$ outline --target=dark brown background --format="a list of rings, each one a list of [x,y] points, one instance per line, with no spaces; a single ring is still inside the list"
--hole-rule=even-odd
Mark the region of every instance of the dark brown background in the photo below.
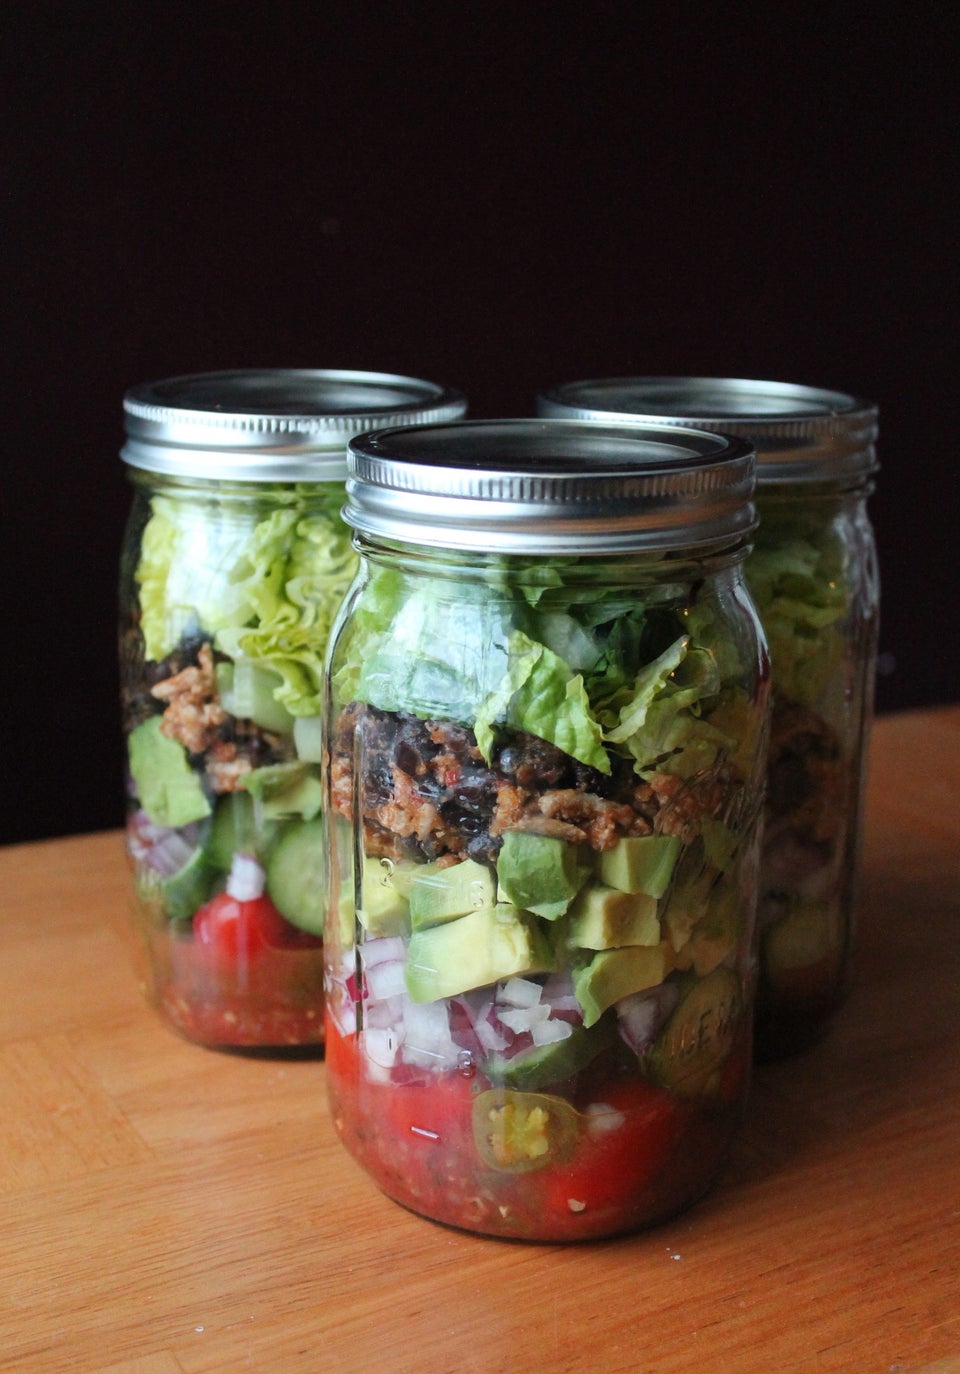
[[[117,554],[128,497],[120,459],[122,391],[135,382],[181,372],[236,366],[343,366],[412,372],[463,388],[475,416],[529,413],[540,385],[589,374],[681,372],[767,377],[849,389],[880,401],[882,473],[872,507],[885,575],[879,708],[957,700],[958,644],[954,475],[956,266],[956,50],[943,5],[765,6],[595,3],[577,13],[556,5],[312,3],[219,4],[185,4],[7,6],[3,29],[4,350],[2,597],[2,842],[112,826],[121,818],[114,631]]]

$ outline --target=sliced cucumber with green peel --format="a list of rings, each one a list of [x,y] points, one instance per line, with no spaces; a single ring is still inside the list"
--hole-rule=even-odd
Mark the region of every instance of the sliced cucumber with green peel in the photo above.
[[[733,1048],[743,1011],[743,993],[739,976],[726,966],[714,969],[706,978],[689,980],[679,1003],[657,1036],[646,1057],[646,1066],[660,1084],[682,1097],[692,1097],[710,1093],[715,1089],[719,1072]]]
[[[267,862],[267,890],[276,907],[288,921],[313,935],[322,936],[324,909],[325,865],[323,823],[317,819],[291,823],[284,827]]]
[[[581,1025],[573,1025],[569,1037],[545,1045],[535,1046],[508,1059],[495,1055],[484,1061],[483,1071],[493,1084],[515,1089],[536,1091],[562,1081],[585,1068],[602,1051],[618,1040],[616,1023],[611,1016],[604,1017],[589,1029]]]

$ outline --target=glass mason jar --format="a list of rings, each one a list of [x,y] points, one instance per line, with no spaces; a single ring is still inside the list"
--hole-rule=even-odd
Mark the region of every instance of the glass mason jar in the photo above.
[[[145,990],[169,1026],[200,1044],[271,1050],[322,1045],[322,870],[320,747],[322,665],[330,624],[357,567],[348,529],[342,522],[346,440],[366,428],[463,414],[463,399],[427,382],[376,373],[325,371],[241,371],[181,377],[137,387],[124,397],[127,442],[122,452],[135,491],[122,554],[120,642],[122,712],[127,770],[127,838]]]
[[[761,520],[745,572],[770,644],[774,696],[758,921],[760,966],[757,996],[757,1055],[770,1060],[807,1048],[821,1037],[848,990],[852,977],[864,776],[873,699],[879,605],[879,580],[875,543],[866,507],[876,466],[877,409],[873,404],[845,394],[792,384],[731,379],[653,377],[574,383],[545,393],[540,406],[542,414],[608,420],[667,421],[745,436],[757,449],[757,505]]]
[[[337,1130],[346,1147],[392,1199],[435,1220],[480,1233],[542,1241],[582,1240],[635,1229],[684,1208],[710,1186],[735,1128],[749,1080],[754,984],[753,932],[768,693],[766,646],[741,572],[753,519],[753,454],[746,443],[687,430],[643,430],[516,420],[398,429],[352,440],[345,520],[353,527],[362,565],[332,635],[324,722],[331,889],[325,930],[328,1089]]]

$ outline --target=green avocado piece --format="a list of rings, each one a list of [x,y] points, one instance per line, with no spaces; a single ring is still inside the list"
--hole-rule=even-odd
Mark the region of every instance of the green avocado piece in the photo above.
[[[556,1042],[531,1048],[509,1059],[497,1055],[489,1057],[483,1064],[483,1071],[492,1084],[514,1089],[537,1091],[568,1078],[585,1068],[601,1052],[618,1040],[615,1018],[603,1017],[589,1029],[581,1025],[573,1025],[569,1036]]]
[[[778,974],[815,966],[825,961],[836,963],[841,956],[843,927],[837,908],[831,902],[795,899],[790,905],[785,915],[764,932],[761,945],[763,966],[766,973],[775,978]]]
[[[281,675],[243,658],[233,661],[222,661],[216,665],[215,674],[220,701],[226,711],[238,719],[249,719],[266,730],[281,734],[292,734],[295,719],[274,696],[274,689],[282,685]]]
[[[674,887],[662,915],[664,933],[670,941],[676,955],[687,945],[695,928],[708,912],[711,900],[711,892],[719,877],[717,870],[708,867],[699,871]]]
[[[673,967],[673,954],[666,941],[654,946],[637,946],[599,951],[587,964],[573,971],[574,991],[583,1013],[584,1026],[590,1027],[598,1021],[606,1009],[623,998],[661,983]]]
[[[742,904],[735,883],[727,879],[714,887],[706,913],[694,928],[686,947],[678,952],[677,965],[685,968],[689,964],[698,975],[705,976],[710,973],[733,953],[741,937],[743,926]]]
[[[500,899],[551,920],[563,915],[586,879],[590,869],[581,856],[581,847],[555,837],[519,831],[508,831],[504,836],[497,862],[498,892]]]
[[[655,898],[661,897],[669,884],[681,846],[680,838],[673,836],[652,834],[645,836],[622,836],[613,848],[600,854],[597,870],[602,882],[627,893],[644,893]]]
[[[361,904],[357,911],[357,916],[367,935],[371,937],[406,935],[410,932],[410,907],[408,898],[400,890],[401,884],[393,881],[394,875],[401,866],[370,856],[365,856],[361,888]],[[415,865],[404,865],[408,869]]]
[[[428,1002],[448,997],[515,976],[549,971],[554,963],[549,943],[532,917],[510,905],[500,904],[469,913],[430,928],[414,929],[409,943],[405,976],[408,994],[414,1002]]]
[[[319,819],[292,822],[283,827],[267,863],[267,892],[282,915],[298,928],[318,936],[322,935],[324,907],[325,866],[324,826]]]
[[[729,1056],[744,1007],[743,992],[738,974],[726,967],[718,967],[705,978],[690,980],[680,1001],[657,1036],[645,1059],[645,1065],[658,1082],[680,1096],[688,1097],[710,1092],[715,1083],[718,1071]]]
[[[496,900],[493,873],[488,867],[469,859],[440,869],[434,862],[419,866],[413,876],[409,892],[409,905],[413,931],[427,928],[455,919],[473,911],[494,906]]]
[[[242,777],[243,788],[259,801],[265,818],[287,818],[298,816],[310,821],[319,814],[322,806],[322,787],[317,768],[300,760],[258,767]]]
[[[138,725],[128,736],[128,762],[140,804],[151,821],[158,825],[176,828],[204,818],[210,814],[211,806],[203,790],[199,775],[191,769],[185,749],[176,741],[161,733],[161,716],[155,715]]]
[[[626,892],[613,887],[590,884],[578,895],[569,910],[566,931],[567,943],[580,947],[598,950],[637,945],[652,946],[660,943],[661,933],[657,912],[657,899],[642,892]]]

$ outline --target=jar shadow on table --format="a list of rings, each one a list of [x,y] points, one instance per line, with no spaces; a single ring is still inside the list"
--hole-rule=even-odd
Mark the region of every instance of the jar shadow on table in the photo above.
[[[960,914],[954,888],[928,880],[918,871],[902,872],[894,859],[874,862],[863,884],[859,972],[848,1002],[837,1014],[824,1039],[813,1049],[788,1060],[756,1067],[741,1136],[736,1142],[719,1187],[740,1187],[773,1175],[802,1160],[826,1159],[858,1137],[866,1144],[879,1124],[911,1116],[943,1099],[959,1075],[954,1044],[958,963],[944,958],[944,929],[955,928]]]

